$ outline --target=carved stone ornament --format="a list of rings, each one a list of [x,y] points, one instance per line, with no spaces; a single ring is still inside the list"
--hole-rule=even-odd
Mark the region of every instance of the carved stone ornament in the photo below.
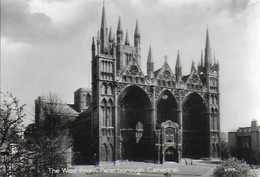
[[[197,75],[193,75],[191,79],[191,82],[196,83],[198,82],[198,76]]]
[[[129,70],[129,74],[133,76],[139,75],[138,74],[139,70],[138,69],[136,66],[131,66]]]
[[[163,73],[163,75],[164,79],[168,80],[171,79],[171,73],[167,70],[166,69]]]

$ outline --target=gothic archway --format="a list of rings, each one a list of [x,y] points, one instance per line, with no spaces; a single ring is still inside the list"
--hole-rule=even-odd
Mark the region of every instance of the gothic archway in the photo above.
[[[170,147],[166,149],[164,153],[165,159],[165,161],[177,161],[178,155],[176,149],[172,147]]]
[[[198,158],[205,157],[209,157],[210,154],[209,149],[210,144],[209,137],[209,120],[208,120],[206,112],[207,112],[206,105],[203,99],[200,95],[196,93],[191,93],[193,94],[188,95],[184,102],[183,107],[183,157]]]
[[[113,159],[113,148],[112,144],[110,144],[108,145],[107,154],[107,161],[112,161]]]
[[[107,147],[105,143],[103,145],[102,143],[101,150],[101,161],[103,161],[107,162],[108,160],[107,151]]]
[[[120,122],[120,130],[121,140],[124,145],[124,149],[121,149],[121,154],[122,158],[130,160],[140,160],[151,159],[151,155],[152,147],[149,152],[147,149],[147,147],[151,146],[152,137],[151,128],[152,128],[151,123],[151,105],[150,98],[144,90],[137,86],[129,86],[120,93],[118,100],[119,109],[118,111],[118,115]],[[142,124],[143,129],[140,137],[140,131],[138,134],[136,128],[138,124]]]
[[[178,119],[177,104],[176,100],[172,93],[170,91],[166,90],[163,92],[162,92],[158,99],[157,106],[157,125],[161,125],[161,123],[166,121],[169,120],[173,121],[174,122],[179,123]]]

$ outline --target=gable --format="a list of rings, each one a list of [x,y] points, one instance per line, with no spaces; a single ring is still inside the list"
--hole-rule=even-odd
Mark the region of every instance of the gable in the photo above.
[[[154,72],[154,75],[157,80],[171,81],[175,81],[175,77],[172,71],[167,62],[168,61],[165,61],[162,67]]]

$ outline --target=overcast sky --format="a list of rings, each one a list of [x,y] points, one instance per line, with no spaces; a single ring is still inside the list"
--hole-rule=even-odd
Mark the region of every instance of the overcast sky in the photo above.
[[[133,38],[136,20],[138,20],[141,37],[141,60],[143,72],[146,72],[146,63],[149,45],[151,45],[156,69],[162,66],[164,59],[164,55],[168,55],[168,61],[174,71],[177,52],[180,49],[180,56],[184,74],[189,74],[193,59],[196,63],[200,60],[200,52],[205,46],[206,29],[208,24],[211,46],[215,50],[216,56],[220,64],[220,92],[221,130],[226,132],[241,126],[248,126],[253,118],[260,122],[260,16],[260,1],[254,0],[132,0],[105,0],[107,24],[115,33],[119,17],[120,15],[124,33],[127,29],[130,39],[130,44],[133,44]],[[27,122],[33,120],[34,112],[34,100],[40,95],[45,95],[51,91],[61,96],[64,102],[73,103],[73,92],[80,87],[90,87],[91,61],[91,42],[92,36],[96,36],[97,32],[100,28],[101,21],[102,1],[98,0],[1,0],[1,83],[2,91],[9,91],[19,98],[21,102],[27,104]]]

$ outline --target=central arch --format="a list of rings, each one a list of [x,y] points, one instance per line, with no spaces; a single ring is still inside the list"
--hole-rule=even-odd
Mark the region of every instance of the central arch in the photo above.
[[[122,143],[121,150],[121,155],[122,159],[135,160],[147,160],[152,159],[152,148],[146,148],[151,147],[152,143],[151,122],[152,124],[151,115],[151,102],[149,97],[145,91],[141,88],[137,86],[133,85],[126,88],[122,91],[118,98],[118,114],[120,123],[120,127],[121,145]]]
[[[209,151],[210,142],[209,135],[209,121],[207,117],[207,108],[205,103],[203,99],[200,95],[196,93],[191,93],[193,94],[188,95],[184,101],[183,108],[183,157],[196,158],[209,157],[210,152]]]
[[[179,124],[178,117],[177,106],[177,102],[175,98],[172,93],[168,90],[166,90],[162,92],[158,100],[157,105],[157,124],[158,126],[162,124],[161,123],[166,121],[169,120],[170,120]]]

